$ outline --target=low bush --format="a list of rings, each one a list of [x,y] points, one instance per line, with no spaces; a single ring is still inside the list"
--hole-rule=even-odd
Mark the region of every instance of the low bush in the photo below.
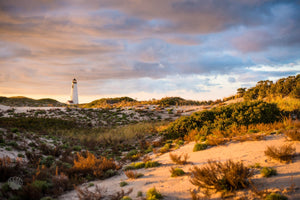
[[[125,196],[120,200],[132,200],[129,196]]]
[[[279,161],[282,162],[291,162],[293,158],[295,155],[296,149],[291,145],[293,144],[285,144],[277,148],[274,146],[268,146],[264,153],[265,153],[265,155],[269,157]]]
[[[277,173],[276,169],[269,167],[263,167],[260,171],[261,175],[264,177],[268,177],[272,176],[277,175]]]
[[[277,193],[271,193],[267,195],[265,199],[266,200],[287,200],[289,199],[285,196],[281,194]]]
[[[146,200],[154,200],[163,199],[163,197],[161,193],[157,190],[156,189],[154,186],[153,188],[151,188],[147,191],[146,196]]]
[[[188,161],[187,161],[189,157],[187,153],[179,155],[174,154],[170,153],[169,154],[170,158],[174,163],[178,164],[183,165],[188,163]]]
[[[162,164],[157,161],[147,161],[145,164],[145,168],[150,168],[157,167],[161,165]]]
[[[215,161],[208,160],[208,164],[200,168],[196,166],[191,170],[192,177],[190,181],[193,185],[203,188],[208,193],[210,189],[214,189],[214,190],[223,192],[224,193],[230,191],[234,191],[240,189],[247,188],[249,185],[249,179],[253,174],[253,172],[241,162],[236,162],[229,160],[223,163]]]
[[[207,148],[207,145],[203,143],[197,143],[194,145],[193,152],[204,150]]]
[[[170,172],[171,173],[171,177],[176,177],[184,175],[185,173],[182,169],[178,168],[171,167]]]
[[[77,153],[77,159],[74,160],[74,165],[70,170],[69,168],[68,172],[71,176],[74,175],[78,176],[79,175],[84,176],[88,176],[88,175],[93,177],[102,178],[106,177],[107,174],[105,172],[111,169],[112,170],[116,170],[120,168],[118,167],[114,161],[115,160],[105,158],[105,157],[96,158],[95,155],[88,151],[86,152],[82,152],[82,154]]]
[[[128,185],[128,183],[124,181],[120,182],[120,187],[124,187],[124,186]]]
[[[160,153],[164,153],[168,152],[171,146],[172,145],[168,143],[164,145],[159,151]]]
[[[144,168],[145,167],[145,163],[143,162],[139,162],[137,163],[133,163],[132,166],[136,169]]]
[[[144,175],[141,173],[134,172],[130,170],[128,171],[126,171],[124,172],[126,176],[130,179],[136,179],[141,177]]]
[[[53,191],[55,195],[59,195],[63,193],[65,190],[69,189],[71,184],[70,183],[69,179],[65,174],[61,173],[60,175],[56,175],[52,177]]]

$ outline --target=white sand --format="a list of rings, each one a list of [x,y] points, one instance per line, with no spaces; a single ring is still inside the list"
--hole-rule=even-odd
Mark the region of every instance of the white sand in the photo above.
[[[273,188],[277,188],[284,189],[291,186],[291,177],[293,177],[293,182],[300,188],[300,159],[298,155],[294,160],[293,163],[287,164],[280,163],[269,159],[263,154],[267,146],[273,145],[278,146],[288,142],[283,135],[278,136],[269,136],[264,140],[260,141],[234,142],[221,146],[213,147],[202,151],[196,152],[192,151],[194,143],[187,144],[179,149],[172,152],[177,154],[188,153],[190,156],[189,160],[192,164],[180,166],[185,172],[189,172],[193,164],[199,166],[206,163],[208,159],[224,161],[230,159],[237,161],[242,161],[247,165],[258,163],[262,166],[275,167],[279,175],[268,178],[263,178],[260,174],[256,174],[253,179],[254,182],[258,189]],[[189,175],[175,178],[171,178],[169,170],[171,166],[179,166],[172,163],[169,157],[169,152],[154,159],[162,163],[162,166],[155,168],[136,170],[144,174],[144,176],[135,180],[128,180],[124,173],[105,180],[99,181],[95,181],[94,184],[107,189],[107,194],[114,194],[122,189],[126,191],[130,188],[133,188],[133,192],[129,196],[134,199],[138,199],[136,196],[138,191],[142,191],[144,195],[148,189],[154,186],[164,195],[166,200],[177,199],[192,199],[188,190],[196,188],[190,182]],[[76,191],[70,191],[59,198],[62,199],[78,199],[77,196]],[[300,199],[300,192],[298,189],[295,193],[289,195],[289,199]],[[293,142],[297,152],[299,155],[300,149],[300,142]],[[127,186],[121,188],[119,185],[120,181],[125,181],[129,183]],[[214,199],[219,199],[219,193],[211,198]],[[94,186],[88,189],[93,190]]]

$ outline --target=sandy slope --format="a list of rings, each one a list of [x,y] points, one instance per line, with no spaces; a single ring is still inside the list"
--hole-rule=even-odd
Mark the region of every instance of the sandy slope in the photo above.
[[[278,175],[270,178],[262,178],[258,172],[254,177],[253,180],[258,189],[273,188],[277,188],[284,189],[291,186],[291,177],[293,177],[293,183],[295,183],[297,187],[300,187],[300,157],[297,155],[292,164],[284,164],[268,159],[264,154],[266,147],[272,145],[278,146],[288,142],[283,135],[274,135],[272,136],[267,136],[265,140],[260,141],[234,142],[224,145],[210,148],[203,151],[195,152],[192,151],[194,143],[188,144],[173,152],[177,154],[188,153],[190,156],[189,161],[192,163],[184,166],[179,166],[187,172],[191,169],[192,165],[201,165],[206,163],[208,159],[224,161],[228,159],[232,159],[236,161],[242,160],[247,165],[258,163],[262,166],[269,166],[274,167],[278,170]],[[123,189],[126,191],[130,188],[134,189],[130,196],[134,199],[138,199],[136,195],[138,191],[142,191],[144,195],[148,189],[154,186],[164,195],[166,200],[177,199],[192,199],[188,190],[196,188],[189,182],[189,176],[171,178],[169,170],[171,166],[176,166],[171,161],[168,153],[166,153],[153,159],[163,163],[163,165],[157,168],[143,169],[137,171],[144,174],[144,177],[134,180],[128,180],[124,173],[106,180],[100,181],[95,181],[94,184],[107,189],[107,193],[112,194]],[[60,197],[60,199],[77,199],[76,191],[72,191]],[[293,193],[288,195],[290,199],[300,199],[300,189]],[[300,149],[300,142],[293,142],[297,152],[299,155]],[[129,183],[128,185],[122,188],[118,185],[121,181],[125,181]],[[211,197],[218,200],[219,197],[219,193]],[[242,195],[246,195],[247,191],[243,193]],[[93,190],[94,186],[88,189]]]

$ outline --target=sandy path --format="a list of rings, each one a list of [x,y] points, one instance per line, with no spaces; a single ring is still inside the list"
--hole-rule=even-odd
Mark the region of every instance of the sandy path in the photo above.
[[[188,173],[193,165],[201,165],[207,162],[208,159],[224,161],[230,159],[237,161],[241,160],[247,165],[258,163],[262,166],[269,166],[277,168],[278,175],[268,178],[262,178],[260,174],[256,174],[253,179],[256,186],[257,185],[258,189],[271,188],[279,188],[283,189],[289,187],[291,184],[291,177],[293,177],[293,182],[300,188],[300,159],[298,155],[294,160],[293,163],[288,164],[284,164],[268,159],[264,154],[266,147],[272,145],[278,146],[288,142],[283,135],[274,136],[267,136],[266,140],[258,141],[234,142],[224,145],[210,148],[202,151],[196,152],[192,151],[194,143],[188,144],[172,152],[177,154],[188,153],[190,157],[189,160],[192,164],[182,166],[178,166]],[[189,176],[171,178],[169,170],[171,166],[177,166],[170,161],[169,152],[153,159],[164,164],[161,166],[156,168],[136,170],[139,172],[143,173],[144,177],[134,180],[128,180],[124,173],[106,180],[100,181],[95,181],[93,184],[106,188],[108,193],[112,194],[123,189],[126,191],[130,188],[134,189],[132,193],[128,196],[137,200],[136,195],[138,191],[142,191],[144,195],[148,189],[154,186],[164,195],[166,200],[181,199],[186,200],[191,198],[189,190],[195,188],[189,181]],[[72,191],[60,197],[60,199],[77,199],[76,191]],[[288,197],[291,199],[300,199],[300,191],[298,190]],[[293,142],[298,154],[300,153],[300,142]],[[125,181],[129,183],[128,185],[122,188],[118,185],[121,181]],[[92,186],[89,190],[94,190]],[[212,199],[217,199],[217,195]]]

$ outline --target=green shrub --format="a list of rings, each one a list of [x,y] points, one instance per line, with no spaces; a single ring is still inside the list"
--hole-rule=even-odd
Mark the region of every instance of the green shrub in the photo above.
[[[139,153],[138,152],[138,151],[134,149],[134,150],[129,151],[126,156],[127,157],[131,157]]]
[[[164,153],[168,152],[171,146],[171,144],[167,143],[159,150],[160,153]]]
[[[10,151],[12,151],[12,148],[10,147],[5,147],[5,150]]]
[[[49,167],[54,163],[55,159],[53,156],[46,156],[48,157],[43,157],[43,158],[40,162],[40,164],[45,165],[48,167]]]
[[[128,183],[124,181],[120,182],[120,187],[124,187],[124,186],[128,185]]]
[[[25,158],[25,157],[21,152],[20,154],[19,152],[18,157]]]
[[[163,199],[163,197],[161,193],[157,190],[156,189],[154,186],[153,188],[151,188],[147,191],[146,196],[147,198],[145,199],[150,200],[154,200]]]
[[[143,162],[140,162],[136,163],[132,163],[131,165],[136,169],[144,168],[145,167],[145,163]]]
[[[161,165],[162,164],[156,161],[147,161],[145,164],[145,168],[150,168],[157,167]]]
[[[76,151],[81,151],[82,147],[80,146],[73,146],[73,150]]]
[[[50,185],[50,184],[46,182],[48,181],[35,180],[31,185],[36,188],[43,192],[44,193],[47,191]]]
[[[17,147],[18,146],[17,142],[13,141],[11,141],[6,144],[13,147]]]
[[[178,168],[173,168],[172,166],[170,170],[171,174],[171,177],[176,177],[184,175],[185,173],[182,169]]]
[[[223,130],[233,124],[240,125],[238,126],[244,125],[246,126],[251,124],[268,123],[272,123],[279,120],[281,116],[279,109],[276,104],[263,102],[264,101],[253,101],[249,102],[245,101],[239,103],[231,104],[227,106],[217,107],[212,109],[194,113],[190,116],[184,116],[179,118],[173,122],[165,129],[164,134],[166,138],[171,139],[183,138],[186,135],[192,130],[199,130],[205,127],[209,130],[209,129],[214,128],[219,130]]]
[[[193,152],[194,152],[202,150],[205,150],[207,148],[207,144],[201,143],[197,143],[194,145]]]
[[[20,130],[17,128],[11,128],[11,132],[16,133]]]
[[[260,172],[263,177],[268,177],[272,176],[277,175],[277,173],[276,169],[274,169],[270,167],[263,167]]]
[[[88,187],[90,187],[94,186],[94,183],[90,183],[89,182]]]
[[[121,200],[133,200],[128,196],[123,196]]]
[[[142,191],[138,191],[137,193],[137,197],[142,197],[143,195]]]
[[[277,193],[271,193],[267,195],[265,199],[266,200],[287,200],[289,199],[285,196]]]

